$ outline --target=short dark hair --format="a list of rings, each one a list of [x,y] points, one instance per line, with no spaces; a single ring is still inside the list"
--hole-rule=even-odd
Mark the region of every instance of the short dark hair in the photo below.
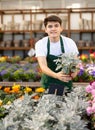
[[[57,17],[59,16],[53,15],[51,15],[47,17],[44,19],[44,26],[46,27],[49,21],[50,22],[59,22],[61,26],[62,22],[61,18]]]

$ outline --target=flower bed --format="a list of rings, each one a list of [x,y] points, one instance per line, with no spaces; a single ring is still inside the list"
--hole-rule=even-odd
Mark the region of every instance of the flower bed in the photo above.
[[[8,114],[8,112],[4,107],[4,105],[9,105],[15,101],[13,100],[19,99],[17,98],[22,99],[23,99],[25,94],[32,95],[33,100],[34,99],[38,99],[41,95],[41,93],[42,93],[46,90],[42,88],[41,87],[33,89],[33,88],[26,86],[28,87],[24,87],[19,84],[14,84],[14,85],[10,87],[8,86],[6,87],[0,86],[0,118],[5,117],[6,114]]]
[[[31,81],[36,82],[34,81],[39,81],[41,76],[41,72],[37,63],[32,63],[34,64],[29,63],[22,65],[15,63],[17,64],[13,64],[4,62],[2,63],[0,63],[0,81]]]
[[[11,87],[0,87],[0,119],[1,117],[0,124],[0,128],[5,130],[9,129],[16,130],[21,130],[25,129],[32,130],[78,130],[93,130],[95,129],[94,125],[95,119],[94,115],[95,111],[94,104],[95,104],[94,100],[95,96],[95,82],[92,83],[86,86],[83,84],[77,84],[77,87],[74,87],[72,92],[68,93],[65,91],[63,96],[50,95],[42,88],[32,89],[29,87],[22,87],[18,84],[15,84]]]
[[[13,102],[9,107],[5,106],[5,107],[9,113],[3,120],[0,120],[0,128],[3,130],[3,129],[8,130],[6,129],[18,130],[22,130],[26,129],[31,130],[91,130],[88,126],[88,121],[86,117],[86,110],[87,104],[85,96],[85,88],[81,86],[77,86],[79,87],[75,87],[72,92],[67,94],[66,92],[64,96],[48,95],[47,93],[42,96],[43,97],[35,101],[33,98],[31,99],[34,95],[28,96],[30,95],[25,94],[23,99],[18,99]]]

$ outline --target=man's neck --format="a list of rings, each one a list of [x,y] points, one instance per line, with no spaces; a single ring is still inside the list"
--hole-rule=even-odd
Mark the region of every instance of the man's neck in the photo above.
[[[55,43],[59,41],[60,39],[60,37],[52,37],[54,38],[49,37],[50,41],[51,42],[55,42]]]

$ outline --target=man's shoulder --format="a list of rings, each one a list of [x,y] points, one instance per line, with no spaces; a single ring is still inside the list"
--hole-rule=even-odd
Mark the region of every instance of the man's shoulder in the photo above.
[[[47,43],[48,37],[46,37],[48,36],[44,37],[37,41],[36,44],[42,44],[45,43],[43,44]]]
[[[71,38],[61,35],[62,38],[66,40],[73,40]]]
[[[65,36],[61,35],[62,39],[66,42],[66,41],[69,42],[74,42],[73,39],[70,38]]]

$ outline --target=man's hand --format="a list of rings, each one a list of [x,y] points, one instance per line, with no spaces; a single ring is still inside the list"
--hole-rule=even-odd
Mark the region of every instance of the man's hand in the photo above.
[[[62,71],[55,74],[58,76],[56,78],[64,82],[68,82],[73,79],[72,78],[70,75],[68,75],[64,74]]]
[[[73,73],[71,73],[71,75],[72,79],[76,77],[78,73],[78,71],[77,71]]]

